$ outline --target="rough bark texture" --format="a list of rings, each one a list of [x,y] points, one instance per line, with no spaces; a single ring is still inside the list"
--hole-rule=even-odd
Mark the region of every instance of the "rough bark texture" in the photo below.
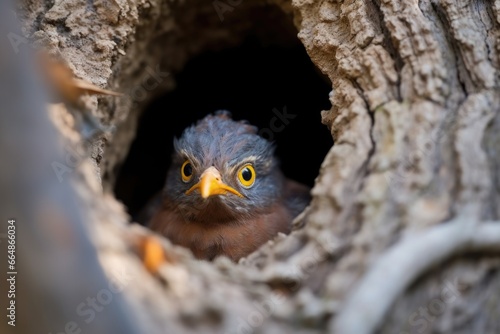
[[[327,330],[339,333],[499,333],[500,259],[498,252],[500,205],[500,55],[500,1],[458,1],[448,0],[398,1],[394,0],[332,1],[307,0],[233,3],[221,22],[212,2],[193,1],[69,0],[52,2],[29,0],[24,2],[24,34],[66,59],[77,76],[107,88],[129,93],[127,98],[86,98],[86,106],[105,124],[116,128],[93,142],[91,159],[85,158],[78,168],[80,202],[93,214],[89,223],[105,272],[125,269],[131,278],[124,295],[144,333],[212,332],[217,333],[319,333]],[[141,108],[146,100],[175,86],[173,76],[165,76],[160,87],[139,97],[132,92],[150,75],[146,68],[178,72],[189,58],[203,51],[236,45],[244,33],[271,22],[277,10],[283,10],[297,28],[299,38],[316,66],[332,80],[331,109],[321,113],[336,142],[326,157],[313,190],[314,199],[291,236],[280,236],[237,265],[223,258],[211,263],[195,261],[188,252],[161,241],[173,260],[164,265],[157,276],[150,275],[132,251],[133,240],[149,231],[129,224],[124,210],[108,192],[133,136]],[[393,247],[404,246],[405,242],[445,224],[462,224],[469,233],[456,238],[471,247],[455,246],[438,258],[438,248],[457,236],[451,233],[415,255],[401,256],[388,269],[387,280],[371,287],[375,291],[397,286],[398,277],[391,272],[422,260],[422,270],[410,275],[407,284],[402,284],[395,300],[388,293],[383,301],[372,299],[369,305],[357,305],[354,295]],[[377,309],[379,304],[391,307],[367,328],[357,330],[356,323],[368,323],[370,309]],[[349,307],[360,307],[357,322],[349,317]],[[481,221],[492,221],[489,234],[480,229]]]

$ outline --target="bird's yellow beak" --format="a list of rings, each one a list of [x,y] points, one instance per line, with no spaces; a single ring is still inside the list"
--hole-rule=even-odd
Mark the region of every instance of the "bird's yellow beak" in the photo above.
[[[243,195],[235,189],[224,183],[222,180],[220,172],[213,166],[205,170],[200,177],[200,181],[187,190],[185,194],[187,195],[191,194],[194,190],[199,189],[202,198],[206,199],[210,196],[215,195],[224,195],[228,193],[231,193],[240,197],[243,197]]]

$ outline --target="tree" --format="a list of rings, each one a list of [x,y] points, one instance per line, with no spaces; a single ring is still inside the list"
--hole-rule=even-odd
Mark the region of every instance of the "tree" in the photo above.
[[[248,25],[240,18],[264,17],[268,7],[262,2],[220,1],[216,3],[150,1],[137,4],[124,1],[94,1],[90,9],[84,0],[67,0],[49,5],[33,1],[24,2],[24,33],[28,39],[47,46],[71,64],[76,75],[95,84],[128,91],[130,98],[110,103],[106,99],[86,98],[86,105],[104,124],[117,126],[117,131],[92,142],[92,157],[77,165],[75,176],[80,206],[89,212],[88,227],[107,276],[124,269],[128,278],[123,300],[142,333],[176,332],[271,333],[300,332],[369,333],[495,333],[499,331],[500,249],[500,106],[499,77],[500,5],[498,1],[338,1],[273,1],[292,18],[310,58],[332,82],[331,109],[322,113],[323,123],[329,127],[335,142],[320,171],[310,207],[298,218],[296,230],[289,237],[281,236],[237,265],[223,259],[208,263],[194,261],[191,255],[161,239],[168,259],[153,276],[145,269],[135,251],[137,242],[150,233],[141,227],[128,225],[124,211],[108,193],[114,181],[114,168],[123,158],[134,133],[141,103],[173,85],[172,77],[161,77],[159,90],[151,92],[144,84],[150,75],[143,66],[173,70],[180,69],[189,57],[224,39],[224,45],[236,45]],[[81,319],[83,329],[96,325]],[[63,109],[58,117],[75,115]],[[206,13],[202,24],[198,22],[198,13]],[[99,162],[94,169],[89,161]],[[99,188],[101,176],[104,192]]]

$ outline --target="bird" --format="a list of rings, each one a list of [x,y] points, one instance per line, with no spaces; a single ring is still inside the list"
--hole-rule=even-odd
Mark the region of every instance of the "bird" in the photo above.
[[[235,262],[253,252],[280,232],[286,234],[290,233],[293,219],[306,208],[310,201],[310,188],[285,177],[280,169],[279,162],[275,154],[275,145],[258,134],[257,127],[251,125],[246,121],[233,121],[230,111],[221,110],[206,116],[183,131],[182,135],[174,140],[174,151],[164,187],[151,209],[149,228],[167,238],[173,243],[189,249],[197,259],[210,261],[219,256],[225,256]]]

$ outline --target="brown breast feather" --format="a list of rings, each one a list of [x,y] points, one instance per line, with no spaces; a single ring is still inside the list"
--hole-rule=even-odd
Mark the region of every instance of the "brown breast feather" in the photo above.
[[[188,222],[168,203],[164,203],[163,208],[154,215],[150,224],[151,229],[160,233],[169,239],[175,244],[189,248],[197,258],[211,260],[217,256],[224,255],[235,261],[253,252],[260,246],[275,236],[278,232],[289,233],[291,228],[291,222],[293,218],[286,206],[280,203],[274,205],[269,214],[262,214],[252,219],[237,221],[221,224],[216,222],[208,223]]]

